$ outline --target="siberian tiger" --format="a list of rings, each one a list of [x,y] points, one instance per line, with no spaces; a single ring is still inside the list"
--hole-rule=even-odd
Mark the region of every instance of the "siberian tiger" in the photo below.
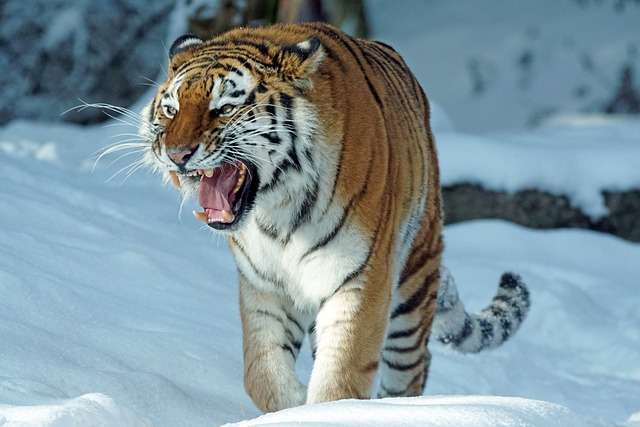
[[[267,412],[298,405],[347,398],[370,398],[375,387],[374,379],[379,371],[378,396],[411,396],[423,393],[430,361],[427,345],[436,313],[434,336],[459,351],[474,352],[499,345],[517,330],[529,308],[528,291],[517,275],[506,273],[490,306],[478,314],[468,314],[458,297],[453,281],[442,267],[442,211],[439,172],[426,95],[399,54],[384,43],[352,38],[327,24],[305,24],[235,29],[206,42],[190,34],[177,39],[170,48],[168,74],[151,103],[144,110],[140,132],[147,142],[146,161],[188,196],[196,194],[203,209],[193,215],[226,236],[238,268],[244,359],[244,387],[257,406]],[[295,375],[294,367],[303,339],[308,332],[315,361],[307,387]]]

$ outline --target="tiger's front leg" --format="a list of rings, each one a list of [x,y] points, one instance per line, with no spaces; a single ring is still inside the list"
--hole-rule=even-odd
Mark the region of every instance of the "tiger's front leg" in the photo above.
[[[295,373],[295,363],[304,336],[305,320],[300,313],[295,312],[291,303],[281,296],[274,293],[258,290],[241,275],[240,280],[240,308],[243,331],[244,377],[245,389],[257,407],[266,413],[304,404],[306,393],[305,386],[300,383]]]
[[[314,403],[349,398],[370,398],[387,324],[390,295],[389,284],[386,280],[375,282],[361,276],[360,280],[355,279],[343,285],[329,298],[322,305],[317,316],[315,326],[315,361],[308,388],[307,403]]]

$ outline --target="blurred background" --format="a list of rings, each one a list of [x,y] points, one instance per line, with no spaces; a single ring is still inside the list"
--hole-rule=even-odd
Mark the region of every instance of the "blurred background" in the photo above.
[[[79,104],[79,100],[131,107],[152,91],[154,82],[163,78],[167,47],[175,37],[187,31],[207,38],[238,25],[263,25],[276,22],[327,21],[356,36],[378,39],[394,46],[403,55],[433,102],[433,125],[436,131],[493,135],[493,141],[509,139],[514,146],[526,130],[533,136],[552,125],[575,126],[578,115],[583,125],[603,127],[622,117],[627,123],[640,115],[640,0],[586,0],[488,1],[484,2],[432,0],[395,2],[380,0],[128,0],[100,1],[78,0],[4,0],[0,5],[0,125],[19,119],[48,122],[65,121],[87,126],[110,119],[98,109],[73,110],[61,116],[61,112]],[[496,217],[537,228],[582,227],[606,232],[640,242],[640,196],[633,176],[622,176],[623,183],[608,176],[587,185],[599,185],[600,202],[580,203],[580,182],[572,186],[543,182],[564,180],[553,176],[529,176],[516,186],[505,177],[497,178],[489,171],[470,176],[448,175],[445,163],[447,222]],[[531,164],[547,163],[548,157],[529,159]],[[499,160],[482,167],[499,168],[505,163]],[[565,165],[566,156],[555,161]],[[582,139],[573,133],[567,139]]]

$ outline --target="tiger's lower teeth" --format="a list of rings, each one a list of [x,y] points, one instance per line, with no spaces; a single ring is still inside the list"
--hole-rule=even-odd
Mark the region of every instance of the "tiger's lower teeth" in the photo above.
[[[235,216],[231,211],[225,210],[221,211],[218,211],[220,215],[214,215],[214,217],[207,215],[207,219],[206,222],[209,223],[214,223],[218,222],[227,223],[232,223],[235,218]]]

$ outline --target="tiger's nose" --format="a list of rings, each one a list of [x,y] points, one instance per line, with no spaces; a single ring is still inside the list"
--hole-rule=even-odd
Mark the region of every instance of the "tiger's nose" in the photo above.
[[[189,159],[190,159],[196,150],[195,148],[190,150],[189,149],[185,150],[186,149],[177,148],[179,149],[167,149],[167,155],[176,165],[180,167],[184,166]]]

